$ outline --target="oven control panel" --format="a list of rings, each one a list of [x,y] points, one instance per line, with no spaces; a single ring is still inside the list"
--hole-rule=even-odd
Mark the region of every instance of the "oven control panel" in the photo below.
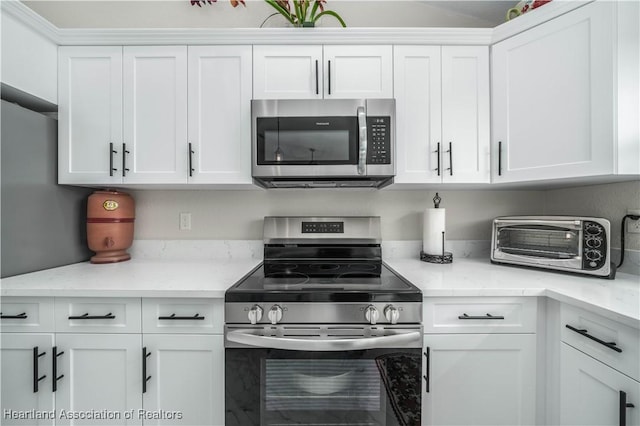
[[[391,141],[390,116],[381,116],[377,117],[367,116],[367,137],[368,143],[366,164],[391,164]]]
[[[301,233],[344,233],[344,222],[309,222],[303,221]]]

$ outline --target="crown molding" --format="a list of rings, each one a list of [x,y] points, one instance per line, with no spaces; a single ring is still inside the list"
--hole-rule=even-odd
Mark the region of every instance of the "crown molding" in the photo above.
[[[10,16],[55,44],[60,44],[59,33],[60,29],[18,0],[0,0],[1,12]]]
[[[450,45],[456,44],[475,45],[490,45],[493,29],[435,28],[309,28],[213,29],[193,28],[195,29],[58,29],[59,45],[195,45],[236,44],[370,44],[427,44]]]

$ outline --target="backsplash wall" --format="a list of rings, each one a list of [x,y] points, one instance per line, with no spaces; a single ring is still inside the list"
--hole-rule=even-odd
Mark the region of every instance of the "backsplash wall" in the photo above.
[[[422,212],[433,205],[434,190],[397,191],[393,190],[370,191],[352,190],[294,190],[217,191],[132,191],[136,205],[135,239],[187,239],[262,240],[262,220],[265,215],[376,215],[382,218],[382,240],[422,240]],[[499,215],[544,214],[545,191],[463,190],[457,191],[438,191],[442,199],[441,207],[446,209],[446,231],[448,240],[489,240],[491,235],[491,220]],[[179,212],[190,212],[192,216],[192,231],[179,231]]]

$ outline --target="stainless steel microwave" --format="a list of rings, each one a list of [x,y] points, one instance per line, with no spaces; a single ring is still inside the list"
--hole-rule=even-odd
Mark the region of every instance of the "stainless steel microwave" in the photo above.
[[[610,222],[604,218],[555,216],[515,216],[495,218],[493,222],[491,258],[492,262],[536,267],[613,278],[616,269],[611,265],[610,250]]]
[[[268,188],[295,188],[368,187],[379,188],[392,183],[395,172],[395,99],[314,99],[310,100],[253,100],[251,104],[252,114],[252,175],[255,183]]]

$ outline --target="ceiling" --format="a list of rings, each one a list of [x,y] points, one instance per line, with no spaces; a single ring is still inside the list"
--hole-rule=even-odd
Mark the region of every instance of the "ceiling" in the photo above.
[[[233,8],[226,0],[220,0],[212,5],[205,5],[201,8],[190,5],[189,0],[132,1],[118,0],[105,1],[87,0],[58,1],[54,0],[23,1],[26,5],[59,28],[256,28],[275,11],[262,0],[246,0],[246,7]],[[517,2],[511,0],[329,0],[326,6],[340,14],[350,27],[458,27],[485,28],[497,26],[503,22],[506,11]],[[268,20],[265,26],[275,27],[284,25],[284,20],[278,16]],[[317,26],[337,26],[336,21],[326,16]]]

